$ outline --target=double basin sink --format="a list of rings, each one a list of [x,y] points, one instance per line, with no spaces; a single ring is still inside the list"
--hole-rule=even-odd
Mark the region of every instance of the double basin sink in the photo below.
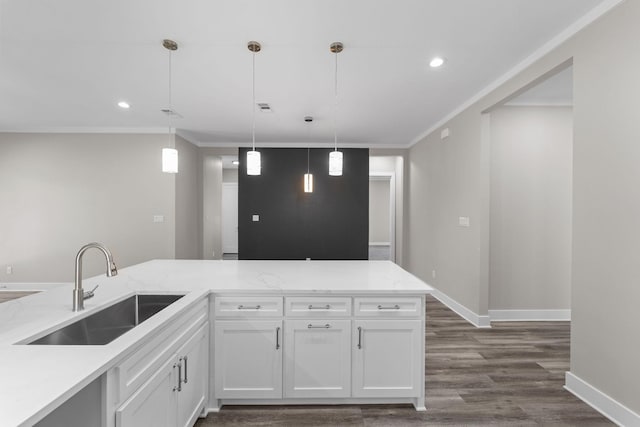
[[[52,332],[26,344],[33,345],[106,345],[128,331],[132,329],[181,298],[184,295],[172,295],[138,294],[96,312],[86,317]]]

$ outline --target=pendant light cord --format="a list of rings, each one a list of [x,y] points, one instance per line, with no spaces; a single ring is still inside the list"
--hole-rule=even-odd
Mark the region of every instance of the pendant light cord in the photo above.
[[[169,106],[169,110],[168,114],[169,120],[168,119],[169,125],[169,129],[168,133],[169,137],[169,147],[173,149],[173,142],[171,137],[172,121],[173,110],[172,103],[172,50],[169,50],[169,68],[168,72],[169,78],[168,90]]]
[[[253,51],[252,56],[252,101],[253,99],[252,106],[252,150],[255,151],[255,132],[256,112],[255,105],[256,107],[255,98],[255,58],[257,52]]]
[[[336,152],[337,150],[337,121],[338,99],[338,52],[336,49],[335,56],[335,63],[334,86],[334,146]]]

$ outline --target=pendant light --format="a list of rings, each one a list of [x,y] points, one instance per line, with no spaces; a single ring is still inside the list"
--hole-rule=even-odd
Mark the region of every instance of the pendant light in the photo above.
[[[168,91],[169,104],[167,114],[169,118],[169,127],[168,131],[169,139],[169,148],[162,148],[162,171],[166,173],[178,173],[178,152],[174,145],[175,141],[174,137],[172,137],[172,127],[171,118],[174,113],[172,107],[172,60],[172,52],[178,49],[178,45],[175,41],[168,39],[163,40],[163,45],[169,52],[169,69],[168,80],[169,84]]]
[[[343,44],[340,42],[335,42],[330,45],[330,51],[335,54],[334,97],[334,151],[330,152],[329,157],[329,175],[334,176],[342,176],[343,168],[343,153],[337,149],[337,118],[338,96],[338,53],[342,52],[344,48]]]
[[[255,41],[250,41],[247,46],[252,53],[252,131],[252,150],[247,152],[247,156],[246,160],[247,166],[247,175],[261,175],[261,159],[260,152],[255,150],[255,119],[256,112],[255,89],[255,54],[261,50],[261,44]]]
[[[313,193],[313,176],[310,172],[310,148],[308,144],[307,151],[307,172],[304,176],[304,193]],[[304,119],[305,123],[310,123],[313,121],[313,117],[307,115]],[[310,136],[310,126],[309,128],[309,138]]]

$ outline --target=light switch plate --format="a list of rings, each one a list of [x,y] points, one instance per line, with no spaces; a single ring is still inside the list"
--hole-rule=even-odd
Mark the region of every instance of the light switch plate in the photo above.
[[[156,223],[160,223],[164,222],[164,216],[162,215],[154,215],[153,218],[153,222]]]
[[[252,214],[252,221],[255,222],[259,222],[259,215],[254,214],[253,216]]]
[[[470,225],[470,221],[469,217],[459,217],[459,225],[465,227],[469,227]]]

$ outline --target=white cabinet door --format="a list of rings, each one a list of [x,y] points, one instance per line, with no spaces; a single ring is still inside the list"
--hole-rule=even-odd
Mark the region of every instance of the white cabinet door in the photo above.
[[[421,395],[420,387],[424,387],[422,339],[421,334],[421,320],[360,320],[354,322],[353,338],[353,397],[417,397]]]
[[[285,396],[289,398],[315,398],[350,397],[351,359],[351,320],[315,319],[306,320],[285,320],[285,347]]]
[[[282,320],[239,320],[237,321],[215,321],[215,330],[214,371],[216,398],[282,398]]]
[[[176,423],[176,418],[177,380],[177,373],[173,357],[167,363],[142,386],[121,406],[116,411],[116,427],[174,427]]]
[[[193,426],[198,416],[204,408],[205,402],[207,396],[208,380],[208,325],[205,325],[196,332],[183,347],[178,350],[177,356],[177,360],[181,367],[180,372],[181,376],[180,383],[180,390],[177,394],[178,398],[178,406],[177,411],[178,421],[177,425],[182,426],[189,427]]]

